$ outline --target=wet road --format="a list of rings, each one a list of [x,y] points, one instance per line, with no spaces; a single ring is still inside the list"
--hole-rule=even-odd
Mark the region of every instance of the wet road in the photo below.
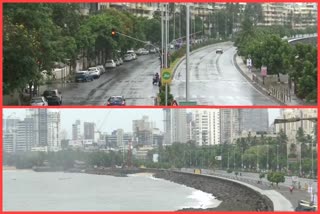
[[[224,43],[216,44],[190,55],[190,63],[189,65],[190,71],[189,92],[190,90],[189,101],[197,101],[197,105],[280,105],[268,97],[267,97],[252,86],[240,73],[236,68],[234,64],[233,57],[236,51],[231,42],[226,42]],[[186,96],[185,87],[185,80],[186,76],[185,73],[186,66],[184,60],[177,69],[171,86],[172,93],[177,101],[184,101]],[[225,52],[222,54],[216,54],[215,51],[217,48],[222,48]]]
[[[91,82],[77,83],[54,84],[49,86],[45,86],[45,88],[57,88],[62,92],[63,100],[62,105],[100,105],[98,106],[105,105],[110,96],[124,96],[126,100],[126,105],[154,105],[154,99],[159,90],[158,86],[152,86],[152,78],[155,72],[159,72],[160,63],[157,55],[146,55],[138,57],[138,59],[130,62],[126,62],[122,65],[112,70],[108,71],[99,78]]]

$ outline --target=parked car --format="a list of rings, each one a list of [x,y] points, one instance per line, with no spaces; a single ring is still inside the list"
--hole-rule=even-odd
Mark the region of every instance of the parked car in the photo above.
[[[123,63],[123,59],[121,57],[119,58],[120,64],[121,66]]]
[[[106,71],[103,65],[97,65],[99,66],[95,66],[100,70],[100,73],[101,75],[105,73]]]
[[[116,68],[117,64],[116,63],[114,60],[107,60],[105,66],[105,68]]]
[[[145,55],[149,54],[149,51],[144,48],[139,48],[141,49],[138,49],[137,53],[136,51],[137,55]]]
[[[154,48],[151,48],[149,51],[150,55],[152,53],[153,54],[157,52],[158,51]]]
[[[131,53],[133,60],[136,60],[137,59],[137,55],[135,53]]]
[[[130,54],[125,54],[124,56],[124,60],[125,62],[132,61],[133,60],[133,56]]]
[[[125,100],[126,99],[122,96],[112,96],[108,99],[107,104],[107,106],[124,106],[126,105]]]
[[[50,105],[61,105],[62,103],[62,96],[61,92],[57,89],[47,89],[49,90],[45,90],[43,94],[44,97],[47,101],[49,106]]]
[[[101,73],[99,69],[96,67],[92,67],[88,68],[88,69],[90,76],[92,76],[94,78],[100,78]]]
[[[133,58],[133,60],[137,59],[137,57],[136,53],[132,50],[128,50],[127,53],[127,54],[131,54]]]
[[[219,54],[223,54],[223,49],[219,48],[216,50],[216,54],[221,53]]]
[[[78,82],[86,82],[95,80],[93,78],[88,71],[76,71],[75,76],[75,81]]]
[[[119,59],[115,59],[116,66],[120,66],[121,64],[120,60]]]
[[[40,97],[33,97],[31,100],[30,105],[33,106],[48,106],[48,102],[46,100],[43,96],[38,96]]]

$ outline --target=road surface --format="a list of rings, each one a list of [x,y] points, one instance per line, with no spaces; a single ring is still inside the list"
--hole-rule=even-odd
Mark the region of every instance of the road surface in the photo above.
[[[190,57],[190,62],[189,66],[190,70],[189,97],[189,101],[197,101],[197,105],[280,105],[263,94],[251,85],[240,73],[234,65],[233,57],[236,52],[236,48],[234,47],[232,42],[223,42],[225,43],[216,44],[194,52]],[[185,81],[186,77],[185,72],[186,68],[185,59],[179,66],[178,66],[173,79],[171,87],[171,91],[177,101],[185,101],[186,94],[185,89],[186,88]],[[215,50],[218,48],[222,48],[224,52],[223,54],[216,54]]]
[[[105,105],[109,96],[124,96],[126,100],[126,105],[131,106],[140,105],[154,105],[154,99],[159,90],[158,86],[152,86],[152,79],[155,73],[160,71],[160,62],[156,54],[139,56],[138,59],[130,62],[126,62],[122,65],[112,70],[108,71],[99,78],[91,82],[77,83],[61,83],[42,86],[42,91],[47,88],[57,88],[62,92],[63,100],[62,105],[82,105],[97,106]]]

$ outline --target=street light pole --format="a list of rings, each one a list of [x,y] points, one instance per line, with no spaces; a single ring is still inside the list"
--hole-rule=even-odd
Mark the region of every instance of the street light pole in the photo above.
[[[269,144],[267,144],[267,171],[269,171]]]
[[[256,169],[257,167],[257,173],[259,170],[259,150],[258,152],[259,147],[257,144],[257,164]]]
[[[190,11],[189,5],[187,2],[186,7],[186,40],[186,44],[187,42],[186,49],[186,100],[188,103],[189,97],[189,58],[190,40],[190,31],[189,33],[190,27],[190,17],[189,19]]]
[[[279,150],[278,146],[279,148],[279,145],[276,145],[277,148],[277,171],[279,171],[279,151],[278,150]]]
[[[243,161],[243,157],[244,153],[243,155],[244,151],[244,148],[242,146],[242,153],[241,157],[242,161],[241,159],[242,163],[241,166],[242,168],[242,172],[243,170],[243,166],[244,168]]]
[[[235,147],[234,150],[234,161],[233,166],[234,164],[234,171],[235,169]]]

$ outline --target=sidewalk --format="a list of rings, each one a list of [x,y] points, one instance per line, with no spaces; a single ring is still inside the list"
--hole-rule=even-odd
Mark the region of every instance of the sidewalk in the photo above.
[[[289,190],[289,187],[282,185],[282,183],[279,183],[279,187],[276,187],[276,185],[272,186],[270,186],[270,182],[263,182],[259,183],[254,179],[250,179],[240,176],[236,176],[232,174],[228,175],[225,175],[207,170],[207,171],[204,172],[205,174],[210,175],[218,176],[222,177],[236,181],[240,181],[256,187],[264,191],[269,196],[283,200],[280,195],[275,194],[273,191],[275,191],[282,195],[285,198],[292,204],[293,208],[296,208],[298,205],[298,201],[303,200],[310,201],[311,197],[310,192],[309,194],[306,190],[300,189],[302,190],[294,189],[292,195]]]
[[[234,57],[234,61],[235,65],[239,71],[245,78],[251,82],[253,86],[264,94],[270,96],[281,105],[306,105],[301,99],[297,98],[294,93],[293,89],[289,90],[289,85],[287,81],[288,79],[287,75],[280,75],[281,82],[278,82],[278,79],[276,75],[270,75],[266,77],[263,84],[263,78],[261,77],[260,70],[253,68],[250,72],[243,60],[242,57],[235,54]]]

